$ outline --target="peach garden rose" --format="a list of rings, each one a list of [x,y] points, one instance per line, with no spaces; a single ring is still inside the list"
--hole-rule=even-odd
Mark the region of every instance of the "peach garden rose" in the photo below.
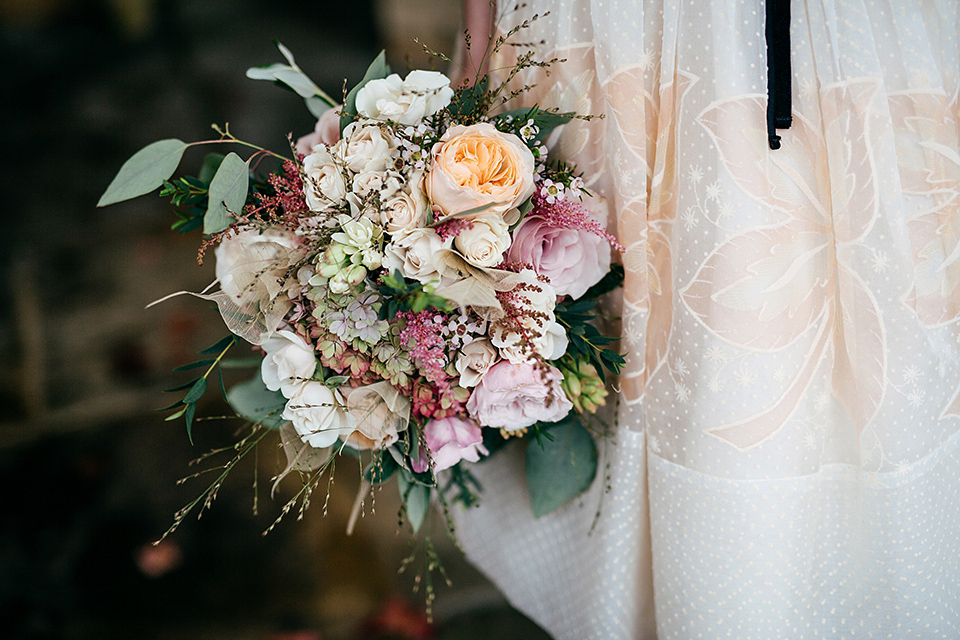
[[[443,216],[449,216],[487,205],[482,213],[496,213],[502,215],[521,204],[534,193],[534,158],[526,144],[516,135],[499,131],[488,122],[473,125],[451,127],[432,148],[433,161],[427,181],[428,193],[431,201]]]

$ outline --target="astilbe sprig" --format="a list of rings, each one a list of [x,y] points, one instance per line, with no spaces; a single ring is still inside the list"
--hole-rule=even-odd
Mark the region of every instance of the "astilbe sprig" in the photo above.
[[[425,418],[442,418],[459,413],[469,394],[458,387],[448,371],[449,359],[447,353],[449,342],[444,335],[444,330],[450,318],[431,309],[419,312],[406,311],[396,314],[405,324],[399,335],[399,342],[405,349],[422,377],[414,383],[412,403],[413,414]]]
[[[548,225],[559,228],[583,230],[603,238],[616,250],[622,253],[624,249],[614,236],[608,232],[597,218],[593,216],[582,202],[571,198],[559,199],[552,203],[547,202],[546,198],[538,191],[533,194],[533,207],[530,214],[541,217]]]
[[[309,211],[304,197],[303,180],[300,167],[291,160],[285,160],[282,166],[282,173],[271,173],[268,178],[268,182],[272,189],[272,193],[254,193],[257,203],[248,205],[244,210],[245,219],[254,219],[266,222],[272,226],[276,226],[296,231],[300,223],[300,215]]]

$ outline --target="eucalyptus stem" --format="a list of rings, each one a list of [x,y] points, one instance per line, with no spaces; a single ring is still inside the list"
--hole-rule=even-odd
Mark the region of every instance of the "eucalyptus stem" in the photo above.
[[[229,123],[225,123],[223,128],[216,124],[211,125],[211,128],[215,130],[222,138],[218,140],[208,140],[189,143],[189,146],[195,146],[207,144],[234,143],[254,149],[262,153],[267,154],[281,161],[289,161],[289,158],[262,147],[235,137],[229,130]]]

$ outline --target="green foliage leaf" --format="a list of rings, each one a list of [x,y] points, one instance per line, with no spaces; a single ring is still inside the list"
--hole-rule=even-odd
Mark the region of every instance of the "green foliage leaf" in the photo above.
[[[186,405],[184,414],[188,439],[192,445],[193,444],[192,435],[192,429],[196,406],[195,402]]]
[[[168,389],[164,390],[164,392],[173,392],[185,390],[193,387],[196,382],[199,378],[195,378],[184,384]],[[171,406],[166,409],[172,408]]]
[[[314,116],[319,117],[324,111],[338,104],[322,90],[299,68],[290,50],[278,41],[273,41],[286,60],[287,64],[279,63],[249,68],[246,73],[247,78],[271,81],[300,95],[305,101],[307,107]]]
[[[249,171],[247,163],[240,158],[236,153],[231,152],[225,156],[210,184],[209,191],[208,207],[204,217],[203,230],[204,234],[213,234],[225,230],[232,222],[231,213],[235,214],[240,212],[246,200],[249,181]]]
[[[597,283],[588,289],[579,300],[588,300],[595,299],[612,291],[622,284],[624,277],[624,269],[622,264],[612,263],[610,266],[610,271]]]
[[[226,349],[227,346],[236,342],[236,337],[231,334],[218,341],[213,345],[200,351],[201,354],[218,354]]]
[[[533,513],[538,518],[559,508],[587,489],[594,479],[597,469],[597,450],[591,436],[575,417],[569,416],[550,429],[553,440],[545,438],[529,443],[526,454],[526,472]]]
[[[418,532],[426,517],[429,508],[430,492],[430,488],[426,486],[412,482],[406,478],[405,474],[398,475],[398,485],[408,519],[415,534]]]
[[[164,182],[170,178],[179,164],[184,152],[189,145],[178,139],[166,139],[149,144],[135,154],[125,162],[96,205],[102,207],[144,195],[162,186]]]
[[[205,392],[207,387],[207,380],[204,378],[199,378],[190,389],[187,394],[183,399],[184,404],[189,404],[197,402]]]
[[[485,114],[488,101],[484,99],[489,87],[489,76],[485,76],[477,83],[469,87],[457,91],[454,98],[451,102],[449,109],[452,115],[459,115],[476,117]],[[477,115],[478,104],[483,112]]]
[[[254,422],[260,422],[267,428],[274,429],[278,428],[285,422],[280,415],[287,401],[279,391],[271,391],[266,388],[259,373],[249,380],[233,386],[226,394],[228,403],[239,416]]]
[[[172,370],[178,372],[186,371],[207,366],[213,363],[216,360],[211,358],[212,359],[203,359],[186,365],[182,365],[177,367]]]
[[[356,95],[363,86],[372,80],[386,78],[391,72],[390,68],[386,61],[385,55],[385,51],[381,51],[380,53],[369,66],[360,82],[347,94],[340,120],[340,127],[341,133],[346,126],[357,116],[356,103]]]

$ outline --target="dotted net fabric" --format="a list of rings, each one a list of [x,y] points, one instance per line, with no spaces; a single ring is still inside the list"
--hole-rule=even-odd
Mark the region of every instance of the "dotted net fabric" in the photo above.
[[[792,3],[793,127],[780,131],[783,148],[771,152],[766,139],[766,71],[763,6],[758,0],[677,2],[564,0],[500,6],[500,31],[550,10],[517,38],[537,44],[539,59],[562,58],[545,78],[541,69],[522,74],[517,82],[538,85],[523,101],[606,117],[565,127],[551,142],[552,153],[578,163],[590,188],[608,201],[608,224],[626,248],[621,334],[629,362],[622,378],[617,433],[605,444],[601,478],[583,498],[538,521],[530,515],[521,452],[508,450],[476,469],[484,486],[483,505],[457,515],[461,540],[471,560],[499,585],[508,598],[558,639],[684,638],[960,638],[960,164],[958,137],[958,2],[796,0]],[[517,51],[507,48],[492,67],[508,64]]]

